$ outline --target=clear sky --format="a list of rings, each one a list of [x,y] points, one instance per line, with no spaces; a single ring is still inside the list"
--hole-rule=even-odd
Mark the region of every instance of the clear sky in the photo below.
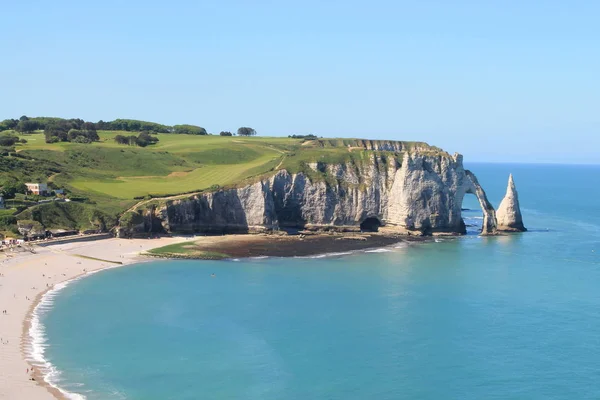
[[[38,0],[3,0],[0,10],[0,119],[23,115],[77,117],[92,121],[131,118],[149,120],[167,124],[188,123],[200,125],[215,133],[250,125],[261,135],[314,134],[327,137],[352,137],[426,141],[452,152],[462,152],[468,161],[600,163],[600,2],[595,0],[495,1],[377,1],[262,1]]]

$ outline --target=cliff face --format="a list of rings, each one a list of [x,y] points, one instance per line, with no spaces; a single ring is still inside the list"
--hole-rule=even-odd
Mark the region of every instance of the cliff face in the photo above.
[[[497,231],[494,210],[474,175],[463,168],[462,156],[439,153],[435,155],[417,150],[411,152],[393,153],[367,152],[369,159],[357,164],[352,162],[336,164],[310,163],[309,168],[324,179],[309,178],[310,174],[303,172],[292,174],[285,170],[279,170],[270,177],[244,187],[188,196],[183,198],[160,200],[137,211],[143,216],[143,223],[120,227],[120,236],[150,232],[251,232],[290,228],[325,230],[356,231],[369,225],[383,225],[404,234],[465,234],[465,226],[461,216],[461,207],[464,194],[471,193],[477,196],[484,212],[483,234],[493,234]],[[390,142],[383,145],[386,152],[394,146]],[[370,143],[365,147],[374,147]]]
[[[523,232],[527,230],[524,226],[519,203],[518,194],[514,182],[512,174],[510,173],[506,194],[499,206],[497,213],[498,230],[508,232]]]

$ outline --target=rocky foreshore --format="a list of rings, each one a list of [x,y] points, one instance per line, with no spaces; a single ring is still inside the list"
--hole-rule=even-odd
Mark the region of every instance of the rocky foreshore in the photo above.
[[[419,242],[431,240],[425,237],[406,236],[389,233],[375,233],[341,234],[331,233],[323,234],[277,235],[269,234],[210,236],[205,236],[179,244],[175,247],[170,246],[153,250],[144,254],[152,257],[186,259],[206,259],[210,260],[261,257],[303,257],[335,253],[342,253],[387,247],[404,242]]]

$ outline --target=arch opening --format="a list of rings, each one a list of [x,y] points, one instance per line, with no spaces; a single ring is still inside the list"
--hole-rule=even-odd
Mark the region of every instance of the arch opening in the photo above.
[[[489,201],[485,192],[472,172],[466,169],[466,174],[469,179],[469,185],[463,193],[461,201],[461,223],[464,227],[467,234],[469,233],[466,225],[468,225],[465,220],[464,211],[465,213],[463,202],[465,194],[474,194],[483,214],[481,217],[480,235],[492,235],[496,234],[496,221],[495,210]],[[479,225],[478,223],[473,225]]]
[[[360,230],[363,232],[378,232],[379,227],[382,225],[379,219],[375,217],[369,217],[364,220],[360,225]]]
[[[479,203],[476,194],[470,191],[467,191],[464,196],[461,204],[460,223],[460,233],[464,235],[478,235],[482,231],[484,214]]]

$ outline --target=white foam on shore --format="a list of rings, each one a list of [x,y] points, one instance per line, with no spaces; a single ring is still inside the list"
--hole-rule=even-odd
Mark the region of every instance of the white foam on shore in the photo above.
[[[60,379],[61,372],[51,363],[44,357],[46,348],[48,347],[45,332],[45,328],[39,319],[51,309],[57,293],[79,278],[79,277],[73,279],[57,284],[51,289],[44,293],[40,301],[35,307],[31,315],[30,328],[28,334],[30,340],[28,350],[30,360],[36,367],[41,369],[44,381],[48,384],[62,393],[66,398],[76,400],[84,400],[85,396],[67,391],[58,386]]]
[[[366,250],[365,253],[382,253],[391,252],[392,250],[388,248],[376,248],[378,249]]]
[[[58,385],[61,380],[61,372],[50,362],[44,357],[46,348],[48,347],[45,332],[45,328],[41,321],[41,317],[51,309],[54,303],[54,299],[60,291],[67,287],[71,283],[104,270],[121,267],[130,264],[122,264],[105,267],[94,270],[57,284],[43,294],[38,304],[35,306],[31,315],[30,326],[28,333],[29,341],[26,345],[28,359],[33,365],[41,370],[44,381],[50,386],[60,391],[62,395],[68,399],[77,400],[84,400],[87,398],[80,394],[67,391]]]
[[[332,257],[337,257],[354,254],[357,251],[350,251],[346,252],[333,252],[314,255],[308,256],[296,256],[292,258],[295,258],[318,259]]]

